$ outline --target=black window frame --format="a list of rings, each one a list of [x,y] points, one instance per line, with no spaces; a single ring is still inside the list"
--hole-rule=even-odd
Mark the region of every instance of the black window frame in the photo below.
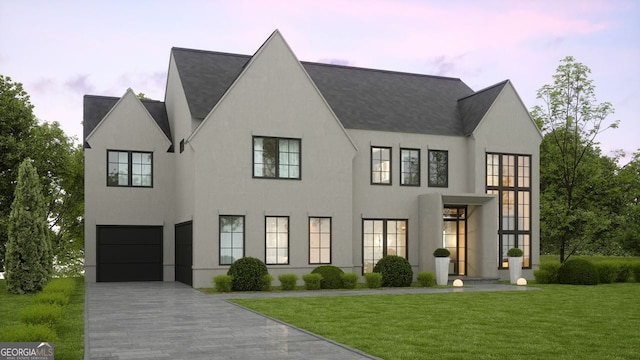
[[[125,150],[111,149],[107,149],[106,154],[106,187],[135,188],[154,188],[154,155],[152,151]],[[109,167],[110,163],[109,156],[111,152],[120,153],[127,153],[127,167],[128,171],[127,176],[127,184],[123,185],[111,183],[110,180]],[[142,154],[151,156],[151,181],[149,185],[133,185],[133,163],[132,159],[134,154]]]
[[[399,160],[400,166],[400,186],[410,186],[417,187],[421,186],[421,150],[418,148],[400,148],[400,156]],[[404,176],[406,174],[413,174],[413,171],[404,171],[403,167],[404,167],[405,162],[403,158],[403,153],[406,151],[413,152],[417,152],[417,174],[415,174],[417,177],[417,183],[406,183]]]
[[[382,257],[389,255],[387,251],[388,249],[388,223],[391,221],[404,221],[406,229],[405,230],[405,254],[404,258],[408,260],[409,258],[409,218],[363,218],[361,223],[362,235],[361,249],[362,253],[362,274],[365,275],[365,221],[383,221],[383,227],[382,232],[383,236],[382,243],[382,251],[383,249]],[[372,265],[375,267],[375,264]],[[397,253],[394,255],[398,255]]]
[[[393,183],[392,175],[393,173],[392,168],[393,164],[392,161],[393,151],[392,147],[388,146],[370,146],[370,185],[376,185],[391,186]],[[374,149],[385,150],[389,150],[389,169],[384,172],[388,173],[388,179],[389,179],[388,183],[382,182],[375,182],[374,179]]]
[[[290,223],[290,218],[291,217],[287,216],[267,215],[264,217],[265,225],[265,237],[264,241],[265,247],[265,265],[290,265],[290,246],[291,242]],[[279,219],[283,218],[287,219],[287,259],[286,263],[281,263],[277,262],[278,257],[277,250],[279,249],[277,245],[275,246],[276,254],[276,262],[272,263],[268,261],[268,251],[270,248],[268,245],[268,240],[267,238],[269,233],[268,230],[268,218],[274,218]],[[277,244],[277,238],[275,243]]]
[[[308,219],[309,228],[308,230],[309,240],[308,245],[309,243],[309,265],[323,265],[332,264],[332,249],[333,245],[332,241],[333,235],[333,224],[332,217],[324,216],[309,216]],[[312,235],[311,230],[311,223],[312,219],[329,219],[329,257],[328,262],[323,262],[321,254],[322,247],[318,246],[317,248],[312,248],[311,243],[311,239]],[[312,257],[311,254],[314,249],[315,249],[319,252],[318,256],[319,262],[311,262]],[[321,231],[319,234],[323,234]]]
[[[233,217],[238,218],[242,218],[242,252],[242,256],[239,258],[244,257],[245,253],[246,237],[246,219],[244,215],[219,215],[218,230],[219,244],[218,242],[219,258],[219,266],[227,266],[232,264],[236,259],[235,259],[229,263],[223,261],[222,256],[222,233],[222,224],[223,218],[229,218]],[[231,256],[233,259],[233,250],[238,248],[233,246],[234,244],[232,234],[231,247]],[[236,232],[231,232],[231,234],[238,233]]]
[[[275,137],[271,136],[252,136],[252,177],[256,179],[267,179],[290,180],[301,180],[302,174],[302,138]],[[275,140],[275,157],[274,161],[275,171],[274,176],[262,176],[256,175],[256,156],[255,139],[268,139]],[[298,145],[298,162],[297,166],[298,170],[298,177],[280,177],[280,140],[293,141],[297,141]]]
[[[448,150],[428,149],[428,186],[431,187],[448,188],[449,168],[448,164],[449,166]],[[444,166],[445,172],[445,181],[442,183],[438,181],[433,182],[432,173],[432,154],[438,154],[436,153],[445,154],[445,162]],[[434,166],[439,167],[438,164]]]

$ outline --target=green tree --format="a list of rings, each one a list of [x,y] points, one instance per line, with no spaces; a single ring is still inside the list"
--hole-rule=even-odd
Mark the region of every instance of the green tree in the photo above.
[[[603,219],[590,203],[601,187],[591,183],[599,179],[592,176],[597,169],[601,151],[597,147],[596,137],[608,128],[617,128],[618,120],[608,124],[605,119],[615,111],[609,102],[597,103],[593,81],[589,79],[590,69],[569,56],[562,60],[553,77],[553,84],[544,86],[537,91],[537,96],[544,104],[533,107],[532,116],[545,135],[541,149],[541,230],[543,250],[546,244],[556,245],[562,263],[583,246],[596,233],[601,233],[609,226],[608,219]]]
[[[624,208],[621,216],[623,220],[620,226],[619,241],[623,250],[630,255],[640,256],[640,148],[634,153],[630,162],[619,170],[618,174],[622,188],[621,193],[623,197],[621,202]]]
[[[31,163],[31,159],[26,159],[20,164],[14,200],[12,204],[8,225],[9,240],[7,244],[6,255],[6,268],[7,290],[12,293],[18,294],[38,292],[44,287],[51,278],[52,270],[52,250],[48,235],[48,228],[46,216],[46,209],[37,172]]]

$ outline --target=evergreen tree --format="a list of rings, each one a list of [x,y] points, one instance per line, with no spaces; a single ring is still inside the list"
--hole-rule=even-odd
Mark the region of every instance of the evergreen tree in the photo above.
[[[31,163],[31,159],[25,159],[19,167],[17,183],[8,223],[8,239],[5,262],[7,286],[7,290],[12,293],[18,294],[38,292],[44,287],[51,278],[52,270],[52,251],[48,235],[47,213],[39,179],[36,170]]]

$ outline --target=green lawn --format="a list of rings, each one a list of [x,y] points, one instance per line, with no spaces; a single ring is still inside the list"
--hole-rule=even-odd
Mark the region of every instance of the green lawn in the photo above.
[[[399,295],[381,295],[338,297],[252,299],[238,299],[233,302],[384,359],[558,359],[640,359],[640,283],[620,283],[593,286],[540,285],[541,290],[533,291]]]
[[[85,287],[83,278],[77,278],[77,283],[75,292],[71,298],[69,304],[64,307],[64,321],[55,328],[59,338],[55,345],[55,360],[76,360],[83,359],[84,355],[84,303]],[[5,280],[0,280],[0,331],[5,326],[19,323],[18,313],[21,308],[32,303],[34,295],[15,295],[7,293]]]

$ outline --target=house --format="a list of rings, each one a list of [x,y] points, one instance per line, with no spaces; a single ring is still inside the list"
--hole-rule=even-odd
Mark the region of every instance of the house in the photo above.
[[[264,260],[274,278],[283,273],[306,274],[319,265],[330,264],[358,274],[369,272],[381,257],[392,254],[407,257],[415,272],[435,270],[433,251],[440,246],[450,248],[452,276],[508,278],[507,249],[518,246],[525,252],[523,274],[530,278],[539,261],[539,147],[542,137],[510,81],[504,81],[475,92],[459,79],[298,61],[279,31],[275,31],[253,56],[177,48],[171,50],[164,101],[140,100],[130,88],[119,98],[88,95],[84,96],[85,198],[85,261],[87,281],[178,281],[197,287],[211,286],[211,277],[226,273],[232,261],[249,255]]]

